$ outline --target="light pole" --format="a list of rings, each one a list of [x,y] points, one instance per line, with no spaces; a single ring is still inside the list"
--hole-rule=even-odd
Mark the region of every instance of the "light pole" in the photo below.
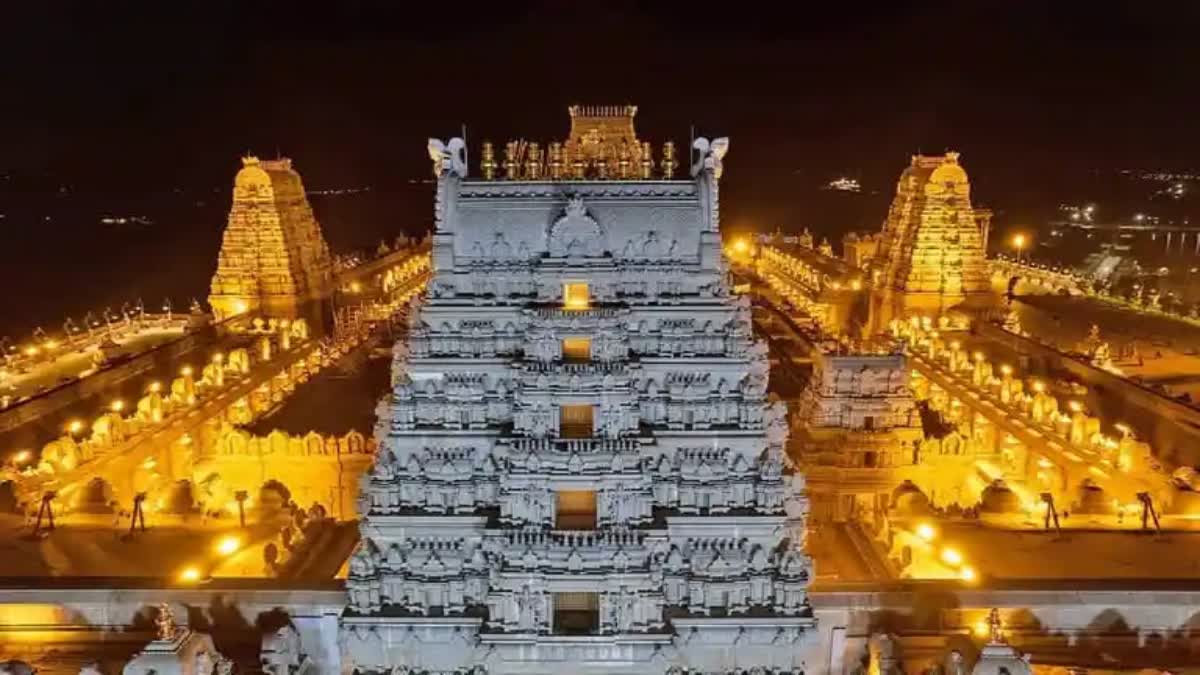
[[[1023,234],[1015,234],[1012,239],[1012,244],[1016,252],[1017,261],[1020,262],[1022,252],[1027,242],[1026,236]]]
[[[235,492],[235,499],[238,505],[240,527],[244,529],[246,525],[245,522],[245,509],[244,505],[249,496],[247,491],[241,490]]]

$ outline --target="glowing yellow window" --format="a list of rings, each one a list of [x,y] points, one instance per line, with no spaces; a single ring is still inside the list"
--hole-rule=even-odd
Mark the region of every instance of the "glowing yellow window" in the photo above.
[[[589,308],[590,300],[589,288],[587,283],[583,282],[563,284],[563,305],[565,309],[572,310],[585,310]]]
[[[597,492],[588,490],[558,490],[556,494],[556,529],[591,530],[596,528],[597,518]]]
[[[591,353],[590,338],[584,337],[569,337],[562,340],[562,351],[563,359],[567,361],[590,361],[591,357]]]
[[[560,410],[560,438],[587,438],[593,436],[593,406],[585,405],[561,405]]]

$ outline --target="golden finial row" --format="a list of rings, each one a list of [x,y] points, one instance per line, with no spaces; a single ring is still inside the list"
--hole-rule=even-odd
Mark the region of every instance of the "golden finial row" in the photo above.
[[[654,180],[655,164],[651,144],[647,142],[631,146],[623,142],[613,157],[600,150],[586,148],[581,144],[553,142],[544,151],[538,142],[527,142],[523,139],[505,143],[503,161],[497,161],[495,149],[491,141],[483,141],[482,148],[481,170],[485,180],[496,180],[498,169],[503,171],[502,179],[535,181],[542,180]],[[663,146],[659,178],[666,180],[672,179],[677,165],[673,141],[666,141]]]

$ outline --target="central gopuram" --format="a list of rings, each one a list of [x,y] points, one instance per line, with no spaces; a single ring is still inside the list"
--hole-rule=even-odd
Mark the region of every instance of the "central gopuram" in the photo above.
[[[813,566],[803,549],[807,509],[802,480],[785,465],[786,409],[767,396],[767,348],[753,337],[748,299],[731,294],[720,244],[717,191],[728,140],[696,140],[688,178],[677,179],[673,147],[667,144],[656,160],[649,144],[621,135],[589,134],[583,114],[574,114],[575,143],[509,143],[501,159],[487,142],[480,151],[482,180],[469,178],[462,140],[429,141],[437,182],[433,274],[424,303],[410,311],[408,342],[397,343],[393,392],[381,407],[380,451],[362,487],[362,543],[349,562],[349,606],[341,619],[343,668],[360,672],[505,673],[800,674],[817,637],[807,592]],[[574,109],[615,128],[632,130],[633,108]]]

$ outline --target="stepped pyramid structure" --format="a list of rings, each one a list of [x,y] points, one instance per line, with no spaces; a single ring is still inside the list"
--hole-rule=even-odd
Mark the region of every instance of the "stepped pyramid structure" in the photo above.
[[[940,156],[913,156],[911,164],[902,173],[882,233],[882,240],[876,261],[881,277],[876,279],[876,287],[902,292],[907,295],[930,295],[955,297],[988,292],[990,287],[985,258],[986,236],[990,211],[973,209],[970,200],[970,184],[966,173],[958,162],[958,153],[951,152]]]
[[[785,465],[786,406],[767,401],[768,349],[752,335],[749,301],[731,294],[720,244],[717,186],[728,141],[698,139],[690,179],[601,179],[602,167],[584,167],[583,179],[544,180],[547,170],[520,165],[506,180],[469,180],[461,140],[429,141],[437,180],[434,274],[424,305],[411,309],[408,342],[396,344],[393,393],[381,408],[380,451],[361,488],[362,542],[348,564],[348,608],[341,619],[342,667],[364,673],[411,671],[438,673],[801,673],[803,654],[816,644],[815,620],[806,595],[813,566],[803,549],[807,509],[802,480]]]
[[[290,159],[263,160],[251,156],[243,158],[243,167],[235,178],[232,205],[224,235],[216,272],[212,280],[209,301],[218,320],[254,309],[260,309],[269,313],[288,313],[305,300],[321,297],[330,291],[332,282],[332,263],[330,253],[307,199],[299,174],[294,170]]]

